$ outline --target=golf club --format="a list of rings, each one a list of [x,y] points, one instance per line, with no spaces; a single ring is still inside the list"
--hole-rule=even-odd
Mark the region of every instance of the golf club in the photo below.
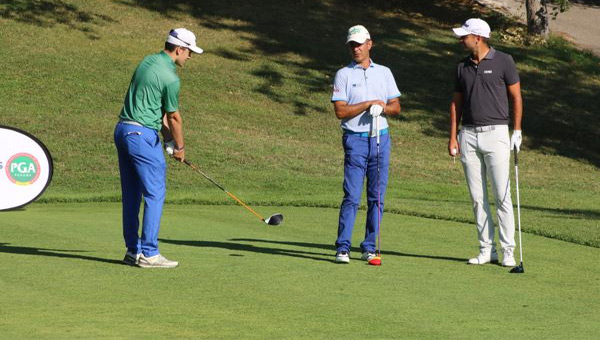
[[[275,214],[271,216],[266,219],[259,214],[234,195],[228,191],[207,175],[201,170],[197,167],[185,159],[183,162],[199,173],[208,180],[220,189],[224,191],[227,195],[233,199],[252,213],[265,223],[269,225],[278,226],[283,220],[283,215],[279,213]]]
[[[376,152],[377,152],[376,158],[377,170],[377,241],[376,256],[368,262],[370,265],[379,266],[382,264],[381,258],[381,250],[380,227],[381,222],[380,209],[380,178],[379,155],[380,145],[379,122],[379,115],[374,119],[376,119],[376,140],[377,148]]]
[[[521,231],[520,208],[519,186],[518,177],[518,160],[517,151],[515,148],[514,152],[515,170],[516,193],[517,199],[517,215],[518,227],[519,239],[520,261],[520,265],[515,267],[510,270],[510,273],[524,273],[523,261],[522,244]]]

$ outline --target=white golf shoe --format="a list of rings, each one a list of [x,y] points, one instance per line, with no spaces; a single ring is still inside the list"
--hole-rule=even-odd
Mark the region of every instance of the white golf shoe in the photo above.
[[[502,266],[509,267],[517,266],[516,265],[516,263],[513,252],[513,249],[503,249],[503,255]]]
[[[139,259],[138,266],[144,268],[174,268],[178,266],[178,262],[169,260],[160,254],[154,255],[156,256],[146,257],[142,254]]]
[[[469,264],[478,265],[482,265],[488,263],[498,263],[498,255],[496,250],[494,249],[482,249],[481,248],[480,253],[477,257],[469,259],[468,262]]]
[[[363,252],[361,258],[361,260],[369,262],[367,261],[369,261],[376,257],[376,254],[372,252]]]
[[[343,251],[336,253],[335,263],[342,263],[346,264],[350,262],[349,253],[345,251]]]

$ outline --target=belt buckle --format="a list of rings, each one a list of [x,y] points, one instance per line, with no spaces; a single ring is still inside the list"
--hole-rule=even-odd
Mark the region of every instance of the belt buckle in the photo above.
[[[493,125],[489,125],[487,126],[464,126],[465,130],[471,131],[477,133],[485,132],[495,130],[496,127]]]

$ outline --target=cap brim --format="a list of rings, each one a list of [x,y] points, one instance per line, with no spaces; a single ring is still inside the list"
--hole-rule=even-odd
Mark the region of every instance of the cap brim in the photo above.
[[[472,34],[463,28],[461,27],[457,28],[454,28],[452,29],[455,35],[459,36],[460,37],[465,36],[470,34]]]
[[[347,39],[346,44],[347,44],[352,41],[356,42],[357,43],[361,44],[365,43],[368,39],[367,37],[351,37]]]
[[[203,53],[203,49],[197,46],[188,46],[189,49],[193,52],[197,54],[201,54]]]

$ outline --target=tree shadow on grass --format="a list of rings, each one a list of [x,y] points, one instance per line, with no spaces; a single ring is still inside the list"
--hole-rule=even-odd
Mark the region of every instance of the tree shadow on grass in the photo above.
[[[331,111],[303,100],[307,93],[331,93],[332,78],[336,70],[349,63],[351,59],[344,43],[346,29],[358,23],[365,24],[371,32],[375,42],[373,57],[375,62],[389,66],[395,74],[401,91],[407,91],[411,96],[405,107],[409,112],[415,103],[431,108],[431,98],[439,94],[439,84],[445,83],[450,74],[450,64],[441,66],[439,53],[434,50],[428,51],[420,46],[413,49],[431,29],[446,25],[454,25],[475,14],[470,1],[437,0],[424,2],[404,0],[374,0],[367,3],[358,0],[302,1],[260,0],[239,1],[207,0],[133,0],[134,5],[166,15],[179,11],[190,14],[199,20],[199,24],[210,29],[235,32],[240,39],[246,40],[251,46],[228,51],[220,47],[216,52],[219,56],[237,61],[267,60],[283,67],[275,68],[259,64],[249,73],[263,82],[253,90],[276,102],[293,104],[295,115],[314,113],[331,114]],[[282,80],[292,78],[295,84],[300,84],[300,88],[290,90]],[[445,109],[450,92],[443,94],[444,101],[437,100]],[[488,19],[495,23],[500,22],[503,18],[489,14]],[[415,18],[435,18],[434,22],[415,20]],[[133,6],[131,2],[116,0],[120,5]],[[440,76],[444,81],[437,81]],[[439,72],[440,67],[445,71]]]
[[[265,59],[282,66],[275,68],[259,64],[249,73],[263,82],[253,90],[279,103],[291,104],[295,115],[332,114],[325,106],[314,106],[303,99],[307,93],[330,93],[334,72],[351,61],[343,41],[348,27],[360,23],[366,25],[374,39],[373,60],[392,69],[401,92],[403,109],[408,118],[401,118],[423,123],[423,134],[440,138],[447,138],[448,108],[452,92],[453,75],[456,64],[466,54],[449,29],[470,17],[482,17],[489,22],[495,32],[501,32],[520,24],[466,0],[442,0],[420,1],[398,0],[374,0],[366,2],[358,0],[300,1],[264,0],[235,1],[230,0],[115,0],[123,6],[137,6],[166,15],[181,12],[191,15],[207,28],[234,32],[252,46],[233,50],[218,49],[216,53],[222,57],[239,61]],[[600,120],[594,118],[596,109],[600,104],[600,85],[596,82],[586,82],[590,74],[598,79],[598,59],[591,56],[581,57],[581,53],[560,44],[551,44],[538,48],[524,48],[504,45],[493,37],[492,45],[513,54],[520,70],[525,104],[524,126],[526,141],[525,147],[561,155],[600,166]],[[431,35],[431,29],[446,31],[448,39],[440,41],[439,35]],[[286,78],[292,78],[299,87],[292,89],[286,88]]]
[[[531,210],[556,215],[569,219],[600,220],[600,210],[588,209],[569,209],[553,208],[523,204],[519,206],[523,210]],[[458,219],[450,216],[446,218],[439,215],[439,212],[434,212],[430,214],[421,211],[421,215],[417,215],[413,212],[409,212],[399,209],[390,208],[385,210],[397,214],[415,215],[421,217],[460,222],[471,224],[473,222],[471,218],[467,219]],[[424,202],[433,202],[452,203],[466,207],[471,205],[471,201],[467,199],[462,199],[458,200],[454,199],[444,199],[420,198],[411,198],[412,200]],[[488,203],[494,212],[496,208],[496,205],[494,201]]]
[[[95,40],[101,38],[94,30],[92,26],[115,22],[111,17],[105,15],[81,10],[75,5],[64,2],[60,0],[0,0],[0,15],[2,18],[9,19],[42,27],[53,27],[60,24],[68,26],[69,28],[83,32],[87,35],[89,39]]]
[[[5,253],[23,255],[44,256],[62,258],[75,259],[93,261],[114,264],[124,265],[123,261],[114,260],[76,254],[71,253],[79,253],[84,251],[76,250],[68,250],[50,249],[30,247],[14,246],[9,245],[9,243],[0,243],[0,253]]]
[[[191,246],[198,247],[228,249],[226,250],[251,252],[264,254],[279,255],[329,262],[334,262],[333,255],[335,248],[331,245],[313,243],[250,239],[238,238],[240,239],[230,239],[231,242],[200,241],[186,240],[176,240],[160,239],[161,242],[170,244]],[[383,251],[381,255],[421,258],[461,262],[465,262],[467,259],[451,257],[413,254],[391,251]],[[319,250],[325,250],[328,252],[314,251],[306,251],[282,248],[262,247],[251,244],[237,243],[243,242],[271,244],[307,248]],[[360,254],[361,248],[353,247],[350,251]]]
[[[331,251],[336,250],[332,245],[312,243],[302,242],[280,241],[269,240],[253,239],[248,239],[240,238],[238,239],[230,239],[230,241],[243,242],[254,242],[276,244],[310,248],[323,249]],[[426,259],[441,260],[461,262],[464,262],[468,259],[454,257],[431,255],[412,254],[394,251],[381,251],[382,256],[387,255],[403,257],[423,258]],[[358,247],[352,247],[350,251],[356,253],[360,253],[363,251]]]
[[[560,218],[571,219],[599,220],[600,220],[600,211],[596,210],[586,209],[568,209],[552,208],[533,206],[525,205],[520,207],[525,210],[530,210],[537,211],[550,214]]]

